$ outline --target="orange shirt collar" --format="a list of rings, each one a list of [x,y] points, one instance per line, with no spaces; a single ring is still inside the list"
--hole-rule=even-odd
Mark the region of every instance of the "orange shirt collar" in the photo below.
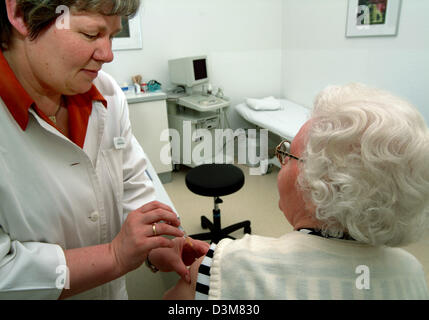
[[[29,115],[28,109],[35,103],[22,86],[11,69],[1,50],[0,51],[0,96],[14,118],[21,128],[25,131],[28,123]],[[101,101],[107,109],[107,102],[95,86],[93,84],[87,93],[67,97],[68,102],[69,102],[76,107],[86,109],[85,115],[89,110],[88,118],[92,108],[92,101]],[[74,104],[79,102],[79,105]],[[86,126],[84,130],[86,133]],[[47,118],[46,116],[42,118]]]

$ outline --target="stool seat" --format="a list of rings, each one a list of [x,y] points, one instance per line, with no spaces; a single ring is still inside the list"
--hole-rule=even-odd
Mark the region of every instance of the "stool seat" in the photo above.
[[[251,233],[250,221],[246,220],[224,228],[221,227],[221,221],[219,205],[224,202],[219,197],[231,194],[241,189],[244,184],[244,175],[241,169],[231,164],[204,164],[190,170],[187,174],[185,180],[186,184],[190,191],[202,196],[214,197],[213,222],[204,216],[201,216],[201,228],[210,230],[209,232],[191,235],[192,238],[202,240],[210,240],[216,244],[222,239],[227,237],[233,239],[229,234],[239,229],[244,229],[244,233]]]
[[[244,184],[244,175],[241,169],[231,164],[204,164],[192,169],[186,176],[185,182],[189,190],[199,195],[217,197],[228,195],[240,190]]]

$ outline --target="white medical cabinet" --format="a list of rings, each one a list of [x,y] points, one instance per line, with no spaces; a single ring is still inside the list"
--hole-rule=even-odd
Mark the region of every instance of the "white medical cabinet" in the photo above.
[[[166,103],[167,95],[163,92],[153,92],[127,96],[127,100],[129,105],[129,115],[133,133],[136,138],[149,158],[160,179],[164,183],[172,181],[172,164],[161,160],[161,152],[163,148],[171,149],[168,141],[161,141],[160,137],[163,130],[168,130],[167,107]]]

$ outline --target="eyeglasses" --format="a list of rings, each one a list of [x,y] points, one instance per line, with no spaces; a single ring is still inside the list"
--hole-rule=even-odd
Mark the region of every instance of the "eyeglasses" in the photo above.
[[[291,142],[287,139],[282,141],[281,142],[276,148],[276,155],[280,163],[280,164],[284,165],[286,162],[286,158],[292,158],[300,161],[301,159],[295,156],[290,153]]]

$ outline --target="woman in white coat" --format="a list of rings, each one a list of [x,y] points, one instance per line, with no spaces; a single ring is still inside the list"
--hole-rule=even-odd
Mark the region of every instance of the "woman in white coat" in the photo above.
[[[152,269],[178,272],[186,281],[190,278],[182,257],[189,262],[207,252],[206,244],[193,240],[193,248],[185,247],[176,214],[169,207],[156,201],[152,182],[145,173],[146,161],[144,152],[132,134],[125,97],[113,79],[100,70],[103,64],[113,61],[111,39],[121,28],[121,16],[133,15],[139,7],[139,0],[115,1],[57,1],[7,0],[0,2],[0,190],[0,298],[15,299],[25,298],[36,299],[76,298],[115,299],[127,299],[124,275],[139,266],[159,248],[175,246],[180,249],[162,254],[162,261],[151,265]],[[180,237],[174,240],[166,239],[163,235]]]

